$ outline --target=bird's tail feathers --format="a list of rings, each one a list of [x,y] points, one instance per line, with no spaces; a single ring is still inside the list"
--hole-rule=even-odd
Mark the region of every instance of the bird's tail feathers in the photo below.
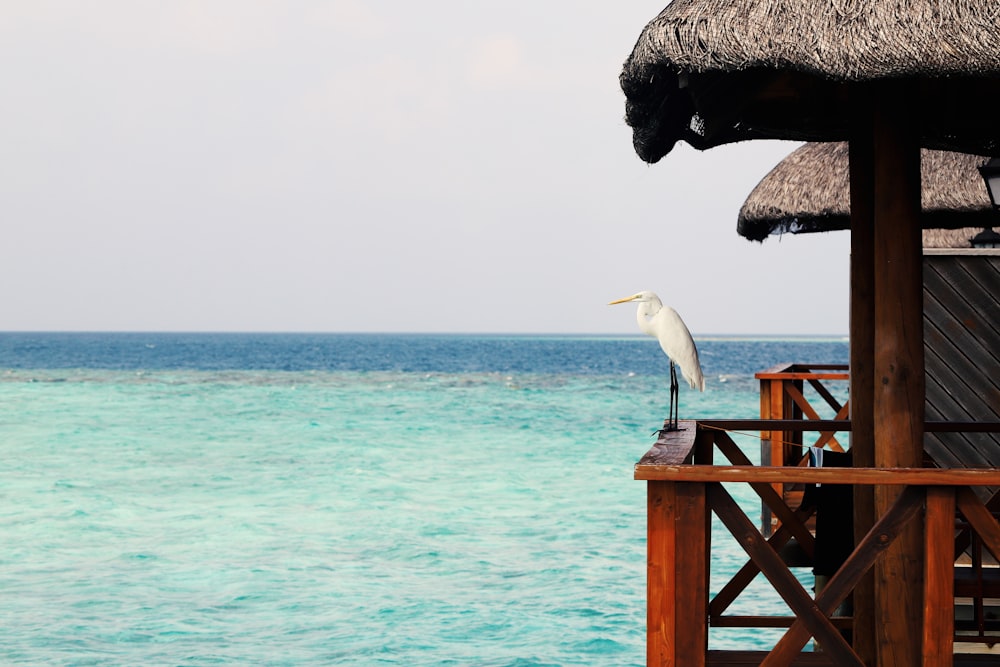
[[[695,375],[689,376],[685,376],[688,382],[691,389],[696,389],[702,392],[706,391],[705,390],[705,380],[703,374],[699,372]]]

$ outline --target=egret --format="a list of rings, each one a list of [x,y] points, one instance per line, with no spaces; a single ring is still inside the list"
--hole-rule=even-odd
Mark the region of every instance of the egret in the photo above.
[[[671,431],[677,430],[678,386],[675,364],[680,366],[683,377],[692,389],[704,391],[705,381],[699,362],[697,348],[687,327],[674,309],[663,305],[659,297],[652,291],[641,291],[631,296],[610,302],[609,305],[631,302],[639,302],[636,316],[639,328],[644,333],[656,338],[670,362],[670,403],[668,420],[664,430]]]

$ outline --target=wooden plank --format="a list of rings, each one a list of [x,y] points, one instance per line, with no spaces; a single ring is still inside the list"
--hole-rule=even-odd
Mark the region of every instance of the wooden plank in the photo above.
[[[755,374],[755,379],[761,379],[768,375],[780,376],[788,372],[794,372],[792,371],[798,367],[794,364],[788,363],[781,363],[764,370]],[[780,377],[776,377],[774,378],[767,378],[770,379],[780,379]]]
[[[935,409],[936,420],[948,422],[956,421],[981,422],[997,421],[1000,401],[1000,388],[995,387],[987,374],[993,372],[1000,372],[1000,368],[988,369],[983,367],[981,360],[972,361],[956,352],[948,350],[944,345],[929,346],[927,353],[928,373],[928,385],[932,391],[928,397]],[[928,332],[934,332],[934,325],[928,324]]]
[[[684,430],[670,431],[660,431],[658,439],[653,446],[640,460],[638,465],[680,465],[690,460],[695,443],[696,433],[695,422],[682,421],[678,424]]]
[[[793,431],[815,432],[828,430],[841,431],[852,431],[852,422],[844,420],[772,420],[750,419],[706,419],[697,421],[698,428],[702,428],[740,432],[747,432],[778,429]],[[1000,433],[1000,421],[956,421],[926,421],[923,429],[930,432],[993,432]]]
[[[928,417],[948,421],[959,419],[979,420],[985,417],[996,418],[994,408],[985,403],[982,397],[984,392],[982,387],[970,388],[955,373],[940,356],[940,346],[928,344],[927,358],[926,408]],[[955,460],[960,467],[988,467],[999,463],[997,436],[981,432],[944,434],[931,433],[930,437],[925,439],[925,449],[939,461]],[[924,331],[933,332],[934,326],[928,323]],[[1000,404],[1000,395],[996,399]]]
[[[925,431],[937,433],[1000,433],[1000,421],[956,421],[953,420],[936,422],[934,421],[925,422]]]
[[[647,667],[677,667],[675,658],[676,640],[674,619],[677,615],[675,582],[676,564],[676,536],[675,525],[676,503],[676,484],[669,482],[652,482],[647,484]]]
[[[927,322],[934,325],[941,334],[933,338],[934,346],[947,345],[961,353],[968,348],[979,348],[982,344],[972,332],[981,326],[984,311],[979,310],[982,304],[969,303],[970,295],[983,291],[980,285],[974,284],[969,285],[953,260],[938,257],[933,260],[925,260],[924,277],[924,294],[925,316]],[[986,350],[975,349],[973,357],[981,357]]]
[[[812,599],[770,546],[766,544],[759,533],[721,484],[715,483],[707,485],[709,501],[713,510],[741,546],[754,561],[777,592],[814,636],[822,642],[825,650],[838,665],[864,667],[851,648],[825,615],[819,611]],[[762,665],[768,664],[766,659]]]
[[[955,504],[955,490],[950,487],[929,487],[927,491],[925,529],[925,554],[923,628],[922,652],[924,661],[922,667],[952,667],[954,624],[954,568]]]
[[[983,468],[996,467],[1000,466],[1000,448],[995,440],[997,436],[979,433],[964,434],[950,433],[930,433],[925,435],[925,450],[942,467]]]
[[[775,434],[769,431],[760,431],[761,447],[761,465],[771,466],[785,464],[781,457],[783,452],[776,440]],[[765,418],[771,418],[775,416],[772,411],[770,387],[773,381],[760,379],[760,417]],[[762,501],[761,510],[761,529],[765,537],[770,537],[776,526],[776,521],[767,503]],[[779,495],[784,496],[782,484],[776,483],[771,486]]]
[[[994,315],[1000,311],[1000,256],[994,255],[987,257],[962,257],[958,265],[966,272],[977,287],[976,294],[976,303],[981,318],[976,329],[976,336],[982,347],[988,354],[984,359],[984,366],[988,366],[995,370],[1000,363],[1000,329]],[[986,376],[991,376],[995,384],[1000,382],[1000,377],[987,371]]]
[[[847,373],[820,373],[806,371],[808,372],[781,372],[777,373],[761,372],[755,374],[755,379],[776,380],[782,381],[787,380],[849,380],[851,374]]]
[[[891,469],[873,468],[821,468],[786,466],[781,467],[700,465],[666,466],[637,466],[634,473],[634,479],[697,482],[722,482],[767,483],[781,481],[786,483],[880,485],[903,486],[907,485],[956,486],[1000,486],[1000,468],[974,469],[900,468]]]
[[[934,256],[924,258],[925,343],[927,376],[926,407],[928,417],[946,420],[966,419],[974,421],[997,420],[1000,403],[1000,363],[995,345],[1000,342],[1000,327],[997,327],[995,314],[1000,303],[993,287],[1000,287],[1000,274],[987,257]],[[986,467],[1000,464],[1000,438],[982,432],[932,436],[925,441],[925,449],[940,461],[965,467]]]
[[[780,381],[773,381],[769,383],[771,411],[769,417],[776,419],[786,419],[792,417],[790,413],[790,406],[786,405],[784,387],[784,380]],[[787,465],[786,454],[788,443],[791,439],[788,431],[774,427],[769,433],[771,445],[771,464],[775,466]],[[784,484],[780,482],[772,482],[771,486],[777,497],[781,498],[784,494]],[[775,507],[765,499],[765,503],[774,514]]]
[[[708,566],[710,527],[704,484],[676,484],[676,503],[675,530],[677,537],[675,547],[676,558],[675,585],[676,608],[675,623],[676,659],[678,667],[704,667],[708,645],[708,593],[709,589]]]
[[[792,459],[803,451],[803,432],[793,431],[785,433],[785,445],[784,458],[788,460]],[[803,419],[803,413],[801,407],[793,400],[786,400],[786,410],[785,417],[789,419]],[[804,384],[804,380],[792,380],[781,384],[787,398],[791,398],[789,391],[794,390],[801,394]]]
[[[948,328],[948,333],[957,337],[963,345],[973,345],[979,348],[975,357],[997,360],[996,351],[1000,345],[1000,332],[991,316],[1000,305],[997,289],[1000,288],[1000,268],[995,257],[935,257],[925,259],[925,279],[928,294],[935,298],[942,310],[949,313],[947,320],[954,324]]]
[[[931,458],[936,466],[942,468],[957,468],[968,467],[968,462],[964,462],[953,450],[954,443],[943,442],[941,434],[927,433],[925,436],[925,451]]]
[[[764,651],[719,651],[709,651],[708,666],[713,667],[758,667],[768,653]],[[836,667],[830,656],[820,653],[801,653],[788,667]]]
[[[713,650],[709,651],[708,662],[709,667],[759,667],[767,653],[766,651],[741,651]],[[997,656],[993,654],[955,654],[954,659],[954,667],[997,667]],[[799,654],[788,667],[837,667],[830,657],[820,652]]]
[[[993,382],[993,374],[1000,371],[995,362],[988,364],[989,353],[970,343],[963,344],[939,328],[944,323],[927,321],[925,329],[929,339],[927,362],[927,370],[935,381],[945,389],[945,396],[953,399],[953,405],[946,405],[943,411],[946,420],[988,421],[997,419],[1000,390]]]
[[[726,615],[712,618],[712,627],[721,628],[790,628],[796,620],[796,616],[761,616],[739,615]],[[842,630],[848,630],[852,627],[853,619],[847,615],[840,617],[830,617],[830,622],[835,627]]]

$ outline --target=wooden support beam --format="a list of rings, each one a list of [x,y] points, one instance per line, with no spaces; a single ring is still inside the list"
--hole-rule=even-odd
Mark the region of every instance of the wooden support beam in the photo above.
[[[678,536],[676,543],[676,581],[677,613],[675,618],[678,667],[704,667],[708,648],[708,611],[710,544],[710,517],[706,501],[706,485],[696,484],[677,484],[675,529]]]
[[[884,82],[873,94],[874,250],[874,302],[875,308],[873,421],[875,466],[879,468],[911,468],[923,465],[924,373],[920,155],[917,134],[913,128],[913,86],[906,82]],[[923,532],[921,524],[911,523],[875,566],[875,618],[877,661],[879,665],[918,665],[921,659],[923,568]],[[876,514],[884,513],[899,494],[899,488],[875,487]]]
[[[647,486],[647,667],[676,667],[676,636],[674,620],[677,614],[675,582],[676,562],[676,532],[674,528],[674,518],[676,514],[676,483],[651,481]]]
[[[951,487],[928,487],[927,492],[925,528],[925,586],[923,616],[923,667],[953,667],[954,608],[954,555],[953,548],[955,532],[955,489]]]
[[[686,484],[653,481],[647,484],[647,667],[704,667],[707,653],[708,625],[708,576],[710,529],[703,484]]]
[[[763,411],[763,404],[761,414],[773,419],[786,419],[791,415],[791,409],[785,404],[784,380],[765,380],[762,386],[762,402],[765,401],[764,392],[766,391],[767,412]],[[778,430],[776,428],[766,432],[770,450],[769,461],[771,465],[782,465],[785,460],[786,444],[790,439],[787,431]],[[771,486],[777,496],[784,497],[784,484],[775,481]],[[773,530],[774,525],[769,516],[769,530]],[[765,501],[764,505],[773,511],[773,507]]]

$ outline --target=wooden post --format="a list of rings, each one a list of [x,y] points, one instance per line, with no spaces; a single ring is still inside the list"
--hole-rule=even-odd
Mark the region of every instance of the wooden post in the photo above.
[[[791,419],[792,408],[785,400],[784,379],[760,379],[761,417],[767,419]],[[775,430],[762,432],[762,436],[767,442],[768,448],[766,452],[762,451],[762,465],[788,465],[788,443],[792,441],[797,434],[801,441],[801,434]],[[762,503],[762,519],[761,532],[766,537],[770,537],[777,526],[777,521],[774,516],[773,509]],[[784,497],[784,484],[776,482],[771,485],[779,497]]]
[[[925,589],[923,613],[923,667],[953,667],[954,618],[954,548],[955,526],[955,490],[951,487],[927,487],[925,534],[926,551],[925,558]]]
[[[873,409],[875,466],[883,468],[914,468],[922,466],[925,376],[923,351],[922,278],[922,251],[920,213],[920,154],[916,133],[911,122],[915,113],[913,85],[904,82],[883,82],[876,92],[873,113],[874,143],[874,381]],[[875,572],[875,614],[877,665],[918,666],[921,662],[921,642],[924,540],[922,526],[912,522],[876,564]],[[875,489],[876,510],[880,516],[893,503],[900,489],[883,486]]]
[[[672,482],[649,481],[647,487],[647,667],[676,667],[676,637],[674,619],[677,615],[675,581],[674,576],[676,564],[676,533],[674,528],[676,509],[676,484]]]
[[[706,501],[706,485],[702,483],[685,483],[677,485],[677,515],[675,525],[678,537],[676,550],[677,558],[675,571],[677,596],[676,634],[678,667],[704,667],[706,663],[708,643],[708,612],[709,518]]]
[[[778,433],[774,431],[761,431],[762,442],[761,465],[782,465],[781,445],[779,441]],[[777,381],[770,379],[760,379],[760,415],[762,419],[774,419],[776,406],[772,406],[772,387]],[[770,537],[775,527],[773,513],[766,503],[762,502],[761,525],[761,531],[765,537]],[[777,493],[781,496],[783,486],[779,483],[771,485]]]
[[[647,636],[647,667],[704,667],[707,655],[709,523],[703,483],[682,483],[650,481],[648,485]]]

